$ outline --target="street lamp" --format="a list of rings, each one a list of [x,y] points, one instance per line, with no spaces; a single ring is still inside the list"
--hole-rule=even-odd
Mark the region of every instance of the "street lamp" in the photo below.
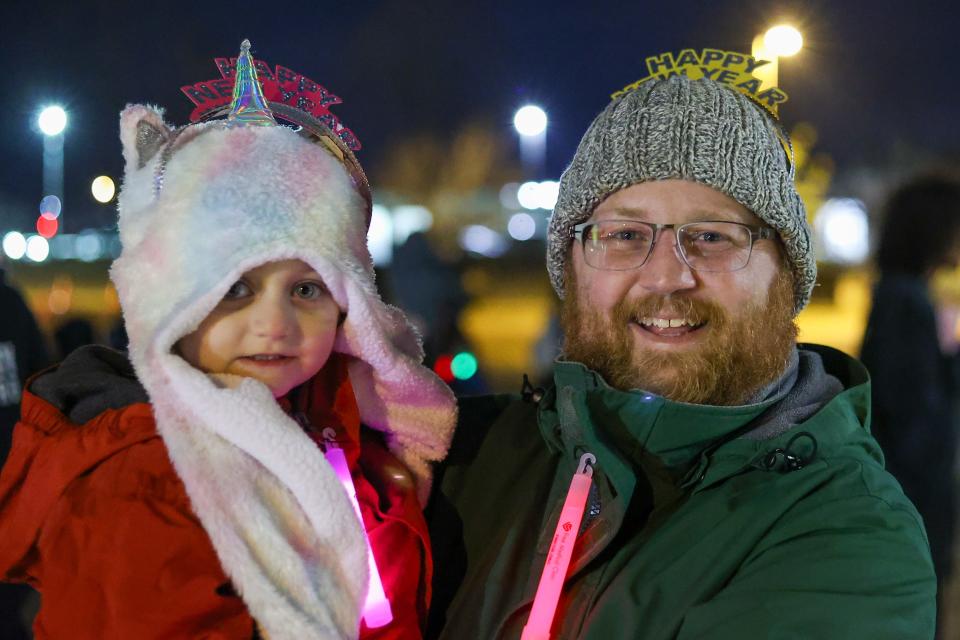
[[[513,122],[520,139],[521,158],[525,173],[528,178],[536,178],[543,172],[545,163],[545,153],[546,131],[548,123],[547,115],[541,107],[530,104],[522,107],[516,111]]]
[[[769,60],[769,64],[758,67],[752,74],[761,81],[764,88],[778,85],[778,74],[779,58],[792,56],[796,54],[802,49],[803,41],[802,34],[794,27],[788,24],[780,24],[769,28],[766,32],[755,37],[752,44],[752,54],[755,59]]]
[[[64,141],[64,133],[68,119],[67,114],[63,108],[53,104],[42,109],[38,117],[37,124],[44,136],[43,147],[43,196],[56,195],[62,203],[64,192],[64,159],[63,155]],[[60,226],[62,231],[63,220],[61,217]]]

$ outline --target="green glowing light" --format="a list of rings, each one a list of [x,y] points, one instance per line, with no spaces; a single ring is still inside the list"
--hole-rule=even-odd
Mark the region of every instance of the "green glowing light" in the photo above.
[[[476,374],[478,367],[477,359],[474,355],[468,352],[462,352],[454,356],[450,366],[454,377],[460,380],[467,380]]]

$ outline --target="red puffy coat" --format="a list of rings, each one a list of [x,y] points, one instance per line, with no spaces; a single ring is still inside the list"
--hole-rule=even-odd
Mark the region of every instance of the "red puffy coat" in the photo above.
[[[156,430],[151,408],[146,399],[124,358],[101,347],[80,349],[58,367],[38,376],[23,394],[21,418],[14,431],[12,451],[0,475],[0,581],[27,582],[42,594],[42,606],[33,626],[36,639],[171,638],[248,639],[257,636],[254,621],[233,589],[169,459],[165,445]],[[426,529],[410,473],[385,449],[378,434],[360,428],[358,413],[343,362],[333,359],[295,403],[281,401],[290,410],[303,409],[312,424],[339,424],[338,437],[350,463],[365,525],[394,614],[394,622],[378,630],[361,629],[361,638],[394,639],[420,638],[429,600],[432,567]]]

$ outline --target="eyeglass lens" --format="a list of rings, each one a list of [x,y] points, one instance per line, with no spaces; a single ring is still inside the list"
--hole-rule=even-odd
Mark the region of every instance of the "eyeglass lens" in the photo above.
[[[734,222],[698,222],[682,225],[675,228],[682,259],[693,269],[714,272],[735,271],[745,266],[749,260],[752,246],[752,236],[748,227]],[[583,246],[586,263],[596,268],[610,270],[626,270],[640,267],[647,261],[654,245],[658,241],[656,225],[635,221],[602,221],[583,228]]]

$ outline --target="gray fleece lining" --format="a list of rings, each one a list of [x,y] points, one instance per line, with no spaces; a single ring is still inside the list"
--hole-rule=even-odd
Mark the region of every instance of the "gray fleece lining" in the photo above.
[[[54,406],[68,417],[74,424],[83,424],[108,409],[118,409],[138,402],[148,402],[148,396],[136,377],[125,353],[97,345],[89,345],[77,349],[54,369],[41,375],[32,382],[28,390]]]
[[[776,437],[810,418],[834,397],[843,391],[843,385],[839,379],[826,372],[820,355],[812,351],[795,349],[785,374],[779,379],[760,392],[758,401],[777,399],[775,403],[751,422],[752,428],[741,437],[751,440],[768,440]]]

